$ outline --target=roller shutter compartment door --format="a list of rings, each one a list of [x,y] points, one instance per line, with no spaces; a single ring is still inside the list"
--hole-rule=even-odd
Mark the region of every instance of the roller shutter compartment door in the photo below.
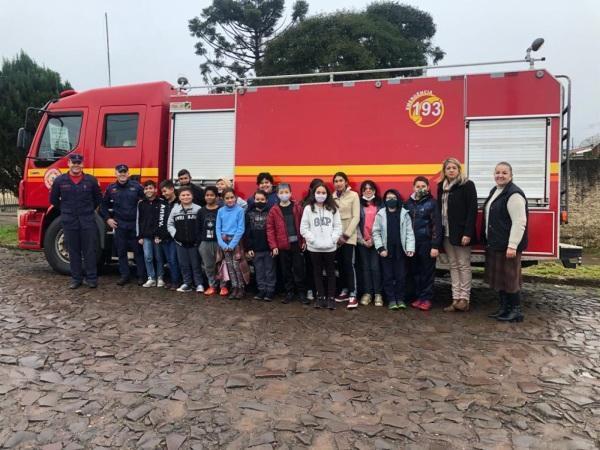
[[[172,174],[174,178],[180,169],[188,169],[194,180],[216,180],[223,177],[233,179],[234,172],[235,113],[231,111],[205,112],[179,113],[173,115]]]
[[[547,202],[548,152],[548,126],[546,118],[523,118],[515,119],[472,120],[468,124],[468,176],[476,185],[479,198],[486,199],[490,191],[495,186],[493,171],[496,164],[501,161],[505,161],[513,165],[514,181],[524,192],[529,200]]]

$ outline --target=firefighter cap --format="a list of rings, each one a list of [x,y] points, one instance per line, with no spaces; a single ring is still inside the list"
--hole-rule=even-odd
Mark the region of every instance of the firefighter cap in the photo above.
[[[115,170],[118,172],[125,172],[129,171],[128,165],[121,163],[115,166]]]
[[[82,163],[83,161],[83,155],[74,153],[69,155],[69,160],[74,163]]]

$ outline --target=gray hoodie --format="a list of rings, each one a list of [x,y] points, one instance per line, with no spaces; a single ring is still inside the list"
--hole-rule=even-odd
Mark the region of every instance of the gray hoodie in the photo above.
[[[337,242],[342,233],[342,224],[339,212],[332,213],[332,212],[323,207],[315,205],[314,212],[309,204],[304,209],[300,225],[300,233],[306,241],[308,250],[312,252],[334,252],[337,248]]]

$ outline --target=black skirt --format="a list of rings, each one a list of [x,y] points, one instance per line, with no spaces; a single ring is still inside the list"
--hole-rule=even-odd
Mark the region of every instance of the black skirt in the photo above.
[[[486,250],[485,271],[485,280],[491,288],[497,291],[504,291],[508,293],[515,293],[520,291],[522,285],[521,262],[521,252],[517,252],[516,257],[511,259],[506,258],[506,251],[499,251],[488,249]]]

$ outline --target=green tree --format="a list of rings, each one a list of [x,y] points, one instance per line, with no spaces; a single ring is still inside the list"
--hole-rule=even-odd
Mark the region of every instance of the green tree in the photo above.
[[[436,63],[444,57],[444,52],[431,41],[436,31],[436,27],[430,14],[410,6],[388,1],[372,3],[362,12],[340,11],[308,18],[293,26],[273,40],[267,45],[264,57],[258,68],[259,75],[328,72],[335,71],[424,66],[430,61]],[[368,77],[384,77],[390,74],[381,74]],[[413,75],[420,74],[418,70],[407,74]]]
[[[23,168],[26,154],[17,150],[16,143],[18,129],[22,127],[27,107],[31,106],[40,108],[53,98],[57,98],[60,91],[71,88],[68,82],[62,82],[58,73],[39,65],[22,51],[12,60],[3,59],[0,71],[0,190],[10,190],[17,194],[18,190],[18,184],[23,175]]]
[[[265,45],[284,31],[304,18],[308,10],[308,3],[304,0],[296,0],[292,8],[292,14],[289,20],[282,19],[284,11],[284,0],[213,0],[212,5],[202,10],[201,16],[191,19],[188,26],[191,34],[199,39],[195,46],[197,54],[203,57],[205,61],[199,66],[205,82],[213,84],[230,82],[239,77],[243,77],[255,70],[257,63],[263,58]]]

